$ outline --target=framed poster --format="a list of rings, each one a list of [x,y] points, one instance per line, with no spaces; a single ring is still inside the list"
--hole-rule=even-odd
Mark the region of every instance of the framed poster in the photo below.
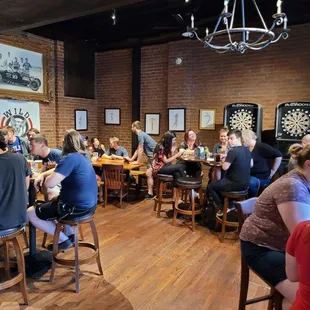
[[[216,109],[200,109],[199,116],[199,129],[204,130],[215,130],[215,117]]]
[[[105,124],[110,125],[120,125],[120,121],[121,111],[119,108],[107,108],[103,111],[105,111]]]
[[[52,59],[51,50],[47,45],[34,43],[27,39],[22,38],[10,37],[2,35],[0,38],[0,96],[4,98],[23,100],[32,100],[48,102],[51,98],[51,94],[48,90],[49,80],[51,78],[48,69],[48,59]]]
[[[168,126],[169,130],[177,132],[184,132],[186,127],[185,108],[169,108],[168,111]]]
[[[14,127],[15,135],[23,138],[26,137],[26,134],[29,129],[34,128],[40,130],[40,117],[39,104],[38,102],[22,101],[4,99],[0,99],[0,127],[9,126]]]
[[[160,133],[160,115],[159,113],[155,113],[151,114],[152,113],[146,113],[145,116],[145,132],[150,135],[159,135]]]
[[[86,110],[76,110],[74,111],[75,115],[75,130],[80,131],[84,131],[88,130],[88,111]]]

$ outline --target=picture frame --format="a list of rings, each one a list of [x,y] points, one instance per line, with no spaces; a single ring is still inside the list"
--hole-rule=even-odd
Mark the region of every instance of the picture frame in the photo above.
[[[88,111],[86,110],[76,109],[75,111],[74,109],[75,117],[75,130],[78,131],[87,131],[88,129]]]
[[[150,135],[158,136],[160,133],[160,113],[146,113],[145,116],[145,132]]]
[[[0,97],[10,99],[34,101],[44,102],[48,102],[53,99],[52,85],[52,76],[49,67],[52,67],[48,64],[53,58],[51,47],[46,44],[38,44],[27,38],[2,35],[0,35]]]
[[[186,127],[186,109],[184,108],[169,108],[168,111],[168,127],[169,131],[180,132],[184,132]]]
[[[104,123],[107,125],[120,125],[121,123],[121,109],[119,108],[105,108],[104,111],[105,116],[104,119]]]
[[[199,114],[199,129],[202,130],[215,130],[215,119],[216,109],[200,109]]]

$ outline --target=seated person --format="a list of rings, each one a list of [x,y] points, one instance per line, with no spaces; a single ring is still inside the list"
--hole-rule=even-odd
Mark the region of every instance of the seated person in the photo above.
[[[278,150],[267,144],[257,141],[257,137],[253,131],[249,130],[242,130],[243,145],[249,148],[253,161],[253,166],[251,169],[251,176],[249,188],[249,193],[251,197],[257,196],[260,187],[265,188],[271,183],[271,179],[278,169],[281,163],[282,159],[282,153]]]
[[[110,144],[110,148],[108,149],[104,155],[104,157],[114,159],[123,159],[128,157],[128,152],[123,146],[119,145],[119,138],[115,137],[113,137],[109,139]]]
[[[9,152],[7,147],[8,139],[8,131],[4,128],[0,130],[0,179],[1,188],[0,211],[0,230],[3,230],[20,227],[25,225],[27,220],[26,214],[27,204],[27,191],[29,184],[30,169],[28,167],[26,159],[22,155]]]
[[[53,163],[58,164],[62,159],[62,151],[58,149],[50,148],[48,146],[48,142],[46,138],[42,135],[35,135],[34,137],[30,139],[30,148],[31,154],[35,155],[39,157],[39,159],[42,159],[43,165],[42,173],[43,172],[47,170],[48,170],[48,163]],[[47,188],[43,186],[42,190],[46,201],[48,201],[59,195],[60,189],[60,183],[53,188]]]
[[[154,158],[152,168],[153,166],[153,174],[160,174],[173,175],[174,179],[174,183],[179,177],[185,177],[186,175],[184,169],[184,165],[176,163],[177,164],[171,164],[175,159],[180,157],[184,153],[185,149],[180,149],[176,154],[172,156],[173,147],[176,141],[176,137],[174,133],[167,131],[162,137],[160,141],[156,146],[154,150]]]
[[[40,134],[40,131],[38,129],[34,128],[30,128],[27,132],[26,135],[28,139],[29,142],[35,135]]]
[[[98,138],[94,137],[92,138],[91,139],[91,146],[92,146],[94,150],[93,152],[97,152],[99,157],[101,157],[104,153],[105,155],[105,148],[103,144],[100,144],[100,140],[99,142]]]
[[[310,264],[309,266],[310,258],[310,221],[305,221],[298,224],[288,240],[286,248],[286,272],[288,279],[292,282],[298,282],[299,285],[295,300],[292,307],[289,309],[294,310],[305,310],[310,309]]]
[[[288,171],[290,171],[296,168],[297,166],[297,161],[293,154],[290,158],[288,165]],[[308,134],[304,136],[301,141],[301,144],[303,147],[309,144],[310,144],[310,134]],[[294,145],[290,146],[289,153],[294,153],[293,148],[294,150],[295,146],[299,147],[301,145],[299,144],[292,144]],[[292,152],[290,151],[291,149],[292,151]]]
[[[198,139],[196,133],[192,130],[191,129],[186,132],[184,136],[184,140],[179,146],[179,150],[185,150],[183,151],[190,150],[194,150],[198,147],[203,145],[201,143]],[[182,160],[178,162],[183,165],[187,175],[195,177],[200,177],[202,173],[202,168],[201,163],[197,162],[186,162]]]
[[[218,154],[227,154],[230,149],[230,147],[228,141],[228,129],[226,126],[219,130],[219,141],[221,142],[216,143],[213,148],[213,155]],[[209,179],[216,180],[218,180],[224,177],[225,172],[221,170],[223,169],[217,169],[211,168],[210,170]]]
[[[26,158],[30,152],[28,140],[23,138],[16,135],[15,136],[15,131],[14,127],[10,126],[6,126],[5,128],[7,129],[8,133],[8,147],[10,152],[23,154]]]
[[[35,181],[35,186],[42,186],[44,183],[47,188],[52,188],[61,182],[61,188],[59,196],[51,201],[42,204],[28,209],[28,218],[33,225],[44,232],[53,235],[55,231],[55,220],[62,218],[71,219],[77,216],[92,214],[96,209],[98,189],[94,170],[91,164],[86,158],[85,147],[79,133],[72,129],[65,132],[63,147],[63,158],[59,163],[55,169],[48,170],[39,176]],[[59,250],[64,250],[72,246],[73,235],[68,237],[61,231],[59,241]],[[61,212],[64,205],[73,209],[73,213]],[[52,249],[50,246],[48,249]]]
[[[284,304],[288,303],[292,304],[295,299],[298,283],[293,283],[287,279],[285,268],[285,249],[288,238],[298,224],[303,221],[310,220],[310,196],[309,192],[310,184],[310,144],[304,148],[296,149],[294,154],[298,162],[298,168],[291,171],[275,181],[258,197],[253,213],[248,217],[244,223],[240,234],[242,255],[249,266],[266,281],[276,288],[285,298]]]
[[[222,215],[223,204],[223,200],[220,194],[223,191],[227,192],[232,191],[242,191],[247,189],[249,185],[250,177],[251,161],[251,154],[248,148],[244,147],[241,142],[242,136],[241,131],[237,130],[233,130],[228,133],[228,140],[231,148],[227,155],[226,159],[222,164],[222,169],[226,172],[225,177],[219,180],[215,180],[208,184],[207,191],[212,197],[218,209],[218,216]],[[224,154],[222,158],[225,158]]]

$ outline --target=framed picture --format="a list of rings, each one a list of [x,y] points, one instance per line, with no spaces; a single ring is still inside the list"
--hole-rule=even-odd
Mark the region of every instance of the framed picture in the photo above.
[[[152,113],[146,113],[145,116],[145,132],[150,135],[159,135],[160,133],[160,115],[159,113],[155,113],[151,114]]]
[[[43,101],[47,102],[52,99],[52,96],[48,89],[51,82],[51,77],[48,70],[48,59],[53,59],[51,49],[43,44],[38,44],[24,38],[18,38],[1,35],[0,38],[0,97],[21,100],[28,100]]]
[[[200,109],[199,118],[199,129],[204,130],[215,130],[215,117],[216,109]]]
[[[186,120],[185,115],[185,108],[169,108],[168,111],[168,126],[169,130],[177,132],[183,132],[185,131],[186,123],[185,125]]]
[[[110,125],[108,124],[115,125],[120,125],[121,114],[121,110],[118,108],[106,108],[105,111],[105,124]]]
[[[88,111],[86,110],[75,110],[75,130],[80,131],[84,131],[88,130]]]

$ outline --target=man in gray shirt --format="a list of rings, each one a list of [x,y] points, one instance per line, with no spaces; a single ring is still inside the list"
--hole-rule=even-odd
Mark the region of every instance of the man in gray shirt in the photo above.
[[[143,153],[145,153],[149,160],[147,166],[146,174],[147,178],[148,190],[148,194],[144,197],[147,199],[151,199],[154,197],[153,192],[153,185],[154,183],[152,174],[153,170],[152,168],[153,154],[155,148],[157,143],[156,142],[153,138],[148,135],[148,134],[141,130],[141,125],[140,121],[136,121],[132,123],[132,132],[138,136],[138,147],[134,154],[131,158],[127,157],[123,157],[130,162],[137,163],[141,163],[142,161],[142,157]]]

